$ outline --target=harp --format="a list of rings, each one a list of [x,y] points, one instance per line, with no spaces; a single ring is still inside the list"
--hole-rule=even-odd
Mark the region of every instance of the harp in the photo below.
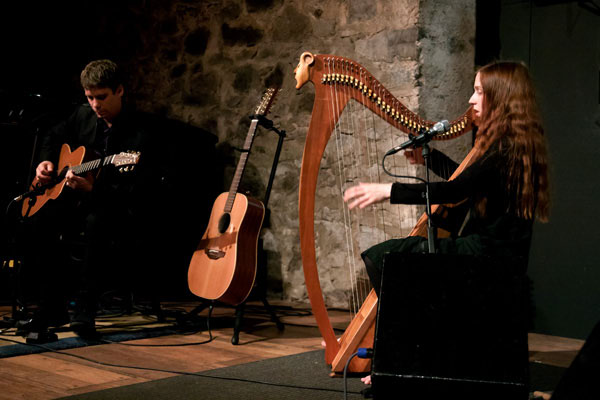
[[[311,119],[306,137],[301,167],[299,193],[299,225],[302,261],[307,291],[313,313],[326,346],[325,361],[332,366],[332,371],[337,373],[342,371],[353,353],[360,347],[372,347],[377,306],[377,296],[372,289],[339,340],[335,336],[322,293],[317,266],[315,243],[315,195],[320,165],[325,149],[345,107],[353,100],[361,104],[380,120],[395,130],[410,134],[417,134],[421,128],[431,128],[434,123],[421,118],[412,112],[394,96],[360,64],[347,58],[331,55],[316,55],[306,52],[301,55],[296,72],[297,90],[310,80],[315,88],[315,96]],[[436,140],[449,140],[471,131],[472,123],[471,107],[464,114],[450,122],[450,128],[446,133],[436,136]],[[370,369],[370,360],[354,358],[348,366],[348,372],[364,372]],[[427,217],[423,215],[408,235],[426,235]],[[472,150],[452,176],[458,175],[471,160]],[[432,213],[438,207],[432,206]]]

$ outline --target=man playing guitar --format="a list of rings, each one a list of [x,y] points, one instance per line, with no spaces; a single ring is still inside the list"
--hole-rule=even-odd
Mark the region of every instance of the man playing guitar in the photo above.
[[[111,154],[127,151],[142,152],[150,125],[138,114],[125,107],[123,99],[125,91],[119,68],[111,60],[97,60],[89,63],[81,73],[81,82],[88,104],[79,106],[70,117],[53,128],[42,138],[35,179],[41,185],[52,185],[60,181],[63,189],[60,197],[51,201],[31,218],[33,226],[30,243],[33,247],[26,252],[29,259],[26,263],[38,282],[39,305],[35,317],[21,328],[25,332],[43,331],[50,326],[59,326],[68,322],[67,303],[72,287],[77,288],[76,307],[71,323],[72,330],[83,336],[95,334],[95,320],[99,291],[103,279],[107,281],[109,265],[118,269],[119,283],[130,268],[130,256],[140,239],[132,230],[139,218],[142,188],[143,166],[134,172],[124,174],[108,166],[78,176],[70,167],[65,174],[57,170],[65,151],[64,144],[68,144],[67,154],[83,145],[86,158],[104,160]],[[36,197],[24,201],[23,212],[26,217],[28,204],[35,204]],[[78,267],[73,270],[68,266],[78,259]],[[71,247],[65,251],[65,242]]]

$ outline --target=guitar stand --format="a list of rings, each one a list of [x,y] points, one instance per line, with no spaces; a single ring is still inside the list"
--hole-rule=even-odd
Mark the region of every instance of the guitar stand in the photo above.
[[[267,267],[261,240],[259,238],[257,252],[258,256],[256,285],[252,289],[250,294],[246,300],[236,306],[234,328],[231,343],[236,346],[239,342],[239,333],[241,329],[244,312],[247,301],[258,291],[258,296],[271,317],[271,321],[275,323],[279,331],[283,330],[284,326],[277,316],[266,298],[266,283]],[[286,135],[285,131],[273,127],[273,122],[269,120],[262,115],[253,115],[249,118],[258,120],[258,124],[278,134],[279,138],[272,166],[263,204],[265,208],[265,221],[269,221],[269,210],[267,207],[274,178],[284,139]],[[210,316],[214,307],[215,301],[211,300],[204,300],[201,304],[192,310],[183,317],[178,318],[178,324],[185,326],[189,326],[193,324],[197,324],[196,316],[209,306],[209,316],[207,320],[207,326],[209,326]],[[248,151],[243,149],[240,151]]]
[[[265,209],[265,221],[269,220],[270,213],[268,208],[268,204],[277,166],[286,132],[278,129],[273,126],[273,122],[262,115],[253,115],[249,117],[253,119],[258,119],[258,123],[265,128],[274,132],[279,136],[268,183],[263,202]],[[259,240],[259,248],[258,250],[259,258],[257,286],[253,289],[259,290],[259,297],[271,317],[271,321],[275,323],[279,331],[284,331],[284,325],[277,316],[272,307],[268,302],[266,296],[266,284],[267,272],[266,259],[259,256],[263,253],[262,240]],[[233,345],[239,344],[239,333],[241,329],[242,321],[245,310],[245,305],[248,299],[236,306],[236,316],[234,326],[234,332],[231,341]]]
[[[189,312],[182,316],[176,316],[177,326],[189,328],[196,327],[199,325],[198,316],[202,311],[208,307],[209,311],[208,315],[206,319],[206,327],[210,332],[210,319],[214,308],[215,300],[204,300],[201,305],[197,306]]]
[[[234,326],[234,331],[231,339],[231,343],[236,346],[239,342],[239,333],[241,329],[242,321],[245,308],[246,301],[236,306],[236,316]],[[284,331],[284,324],[280,321],[271,305],[267,302],[266,296],[261,296],[261,301],[271,317],[271,321],[275,323],[279,331]]]

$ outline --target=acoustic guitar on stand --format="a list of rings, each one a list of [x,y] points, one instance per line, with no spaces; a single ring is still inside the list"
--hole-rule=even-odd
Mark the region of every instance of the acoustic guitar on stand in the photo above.
[[[32,183],[29,192],[14,199],[19,200],[27,199],[22,206],[22,217],[29,217],[33,215],[38,211],[50,200],[56,199],[61,194],[66,183],[66,174],[71,169],[75,175],[81,175],[87,173],[105,166],[112,165],[118,167],[123,171],[129,171],[139,162],[140,152],[123,152],[83,163],[82,162],[85,156],[85,147],[81,146],[71,152],[70,146],[65,143],[61,148],[56,176],[48,184],[43,184],[35,177]]]
[[[257,252],[258,238],[263,222],[265,211],[264,205],[260,201],[237,192],[241,181],[260,118],[267,114],[280,88],[269,88],[263,95],[261,102],[255,111],[237,167],[229,192],[225,192],[218,196],[213,205],[207,228],[197,248],[193,254],[188,271],[188,285],[191,292],[199,297],[211,300],[217,300],[232,305],[238,305],[246,299],[253,288],[257,269]]]

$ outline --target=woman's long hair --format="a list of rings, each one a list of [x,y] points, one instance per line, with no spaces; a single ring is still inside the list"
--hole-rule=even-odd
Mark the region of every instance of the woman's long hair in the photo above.
[[[520,217],[527,219],[536,218],[544,223],[548,220],[549,208],[548,158],[544,133],[535,97],[535,90],[527,68],[523,64],[512,62],[497,62],[484,66],[479,70],[480,80],[483,90],[483,107],[475,145],[480,156],[493,144],[498,141],[501,152],[506,155],[508,163],[506,170],[506,182],[510,203],[510,210]]]

